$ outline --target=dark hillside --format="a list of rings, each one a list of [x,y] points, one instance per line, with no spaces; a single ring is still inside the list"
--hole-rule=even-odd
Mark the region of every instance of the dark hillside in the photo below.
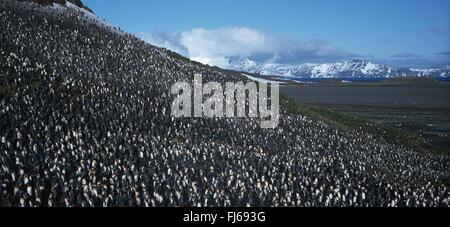
[[[34,2],[44,6],[53,4],[54,3],[60,4],[65,6],[66,2],[70,2],[77,6],[81,8],[83,8],[91,12],[93,12],[89,7],[85,6],[81,0],[17,0],[15,1],[30,2]]]
[[[241,77],[193,62],[169,51],[149,45],[130,35],[122,35],[78,19],[71,14],[64,15],[41,12],[11,4],[10,0],[1,0],[0,6],[0,206],[164,206],[449,206],[449,188],[443,182],[450,174],[450,157],[430,154],[421,154],[368,134],[362,128],[346,132],[329,124],[297,113],[283,112],[277,129],[261,129],[259,119],[241,118],[217,118],[176,119],[171,117],[170,108],[173,98],[170,94],[170,88],[175,82],[192,80],[194,73],[202,74],[204,82],[215,81],[221,83],[240,81]]]

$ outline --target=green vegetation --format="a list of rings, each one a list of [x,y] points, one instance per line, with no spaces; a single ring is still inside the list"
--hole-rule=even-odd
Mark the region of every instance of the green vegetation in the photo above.
[[[10,71],[2,71],[0,68],[0,100],[6,98],[15,96],[19,90],[24,88],[27,86],[34,89],[38,88],[42,83],[40,75],[32,72],[26,74],[22,76],[22,80],[20,83],[14,82],[17,77],[17,74],[9,72]]]
[[[383,82],[431,82],[435,83],[439,82],[434,78],[428,77],[423,77],[409,76],[405,76],[407,77],[402,77],[388,78],[383,80]]]
[[[329,78],[321,80],[318,82],[321,84],[340,84],[342,81],[342,79],[336,78]]]
[[[9,74],[0,73],[0,98],[2,99],[5,97],[11,97],[15,95],[16,93],[16,88],[13,84],[13,81],[15,77],[13,75]]]
[[[450,151],[448,149],[433,145],[423,138],[411,132],[407,132],[403,130],[379,124],[378,124],[355,117],[340,113],[325,108],[299,103],[285,94],[281,94],[280,101],[281,108],[282,108],[291,114],[298,115],[302,115],[312,119],[321,121],[345,131],[351,131],[358,130],[363,131],[375,136],[379,136],[386,140],[389,143],[399,145],[423,153],[445,154],[450,155]]]

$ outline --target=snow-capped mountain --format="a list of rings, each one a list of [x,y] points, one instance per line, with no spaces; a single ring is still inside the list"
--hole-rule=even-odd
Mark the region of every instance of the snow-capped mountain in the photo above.
[[[246,58],[236,58],[229,61],[228,69],[264,75],[305,78],[384,78],[406,76],[433,77],[450,77],[450,66],[439,68],[417,69],[407,69],[395,68],[370,62],[365,60],[352,60],[334,63],[314,64],[287,65],[281,64],[261,64]]]

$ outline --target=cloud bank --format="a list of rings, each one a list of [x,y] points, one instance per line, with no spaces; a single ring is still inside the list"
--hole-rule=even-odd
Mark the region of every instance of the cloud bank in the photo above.
[[[231,58],[241,57],[247,58],[261,62],[280,63],[297,63],[316,62],[337,61],[349,58],[361,57],[355,54],[341,50],[335,47],[329,42],[321,40],[312,40],[302,41],[285,39],[274,37],[257,30],[245,27],[225,27],[216,29],[206,29],[202,28],[194,29],[178,33],[166,33],[157,31],[149,33],[140,33],[139,36],[144,40],[151,44],[172,50],[201,63],[223,67],[227,66]]]
[[[424,55],[420,55],[412,53],[406,52],[407,53],[403,53],[392,55],[391,58],[416,58],[421,57]]]

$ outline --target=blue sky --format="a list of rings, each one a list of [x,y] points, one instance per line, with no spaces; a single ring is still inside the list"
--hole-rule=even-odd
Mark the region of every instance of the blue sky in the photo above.
[[[220,65],[221,59],[225,54],[252,58],[262,61],[271,61],[279,63],[293,63],[335,61],[350,58],[366,58],[373,61],[399,66],[429,66],[450,63],[450,0],[286,0],[126,0],[84,0],[85,4],[94,10],[99,16],[129,32],[133,33],[154,44],[172,49],[190,57],[208,63]]]

